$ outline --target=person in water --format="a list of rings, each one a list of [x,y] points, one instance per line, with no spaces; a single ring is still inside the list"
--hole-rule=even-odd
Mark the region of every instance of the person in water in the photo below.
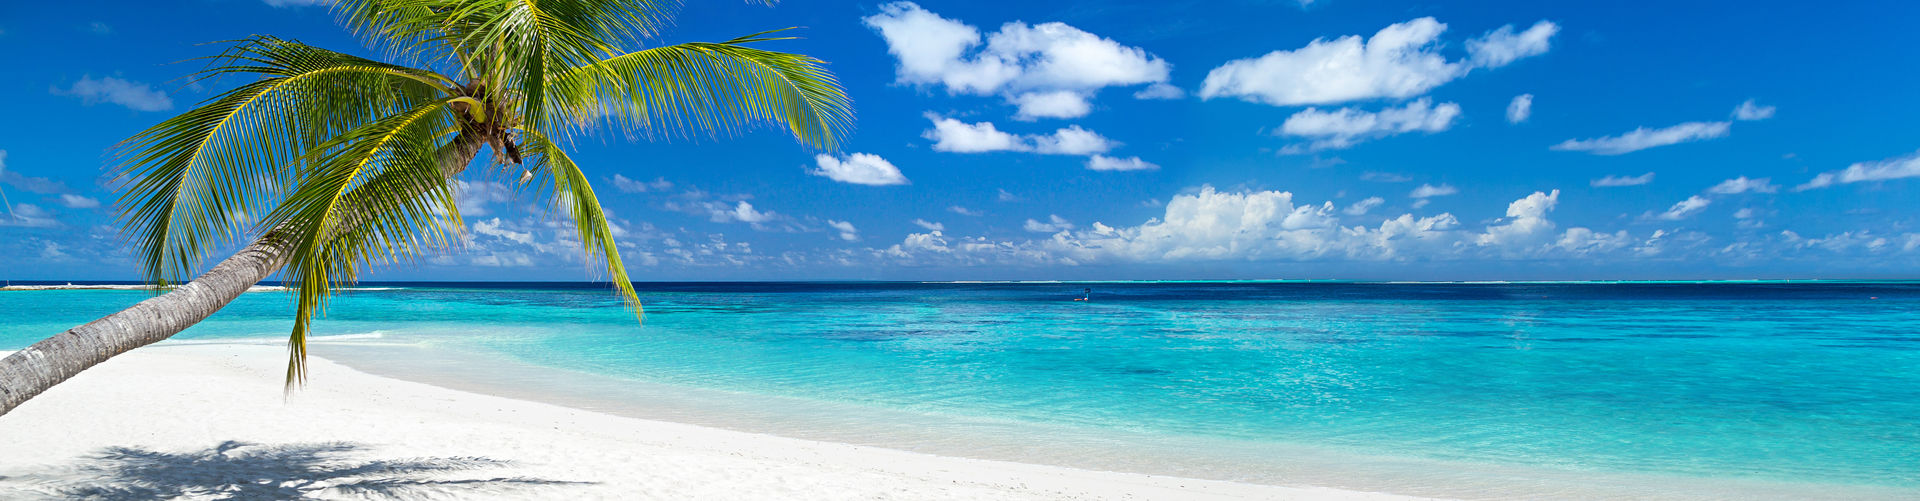
[[[1075,299],[1077,301],[1090,301],[1091,289],[1086,287],[1083,292],[1083,297]]]

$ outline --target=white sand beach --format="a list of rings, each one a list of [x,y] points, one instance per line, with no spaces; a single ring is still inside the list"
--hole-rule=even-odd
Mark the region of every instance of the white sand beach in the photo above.
[[[279,347],[248,345],[157,345],[128,353],[81,374],[0,419],[0,498],[198,498],[673,499],[1406,499],[1398,496],[1320,488],[1257,485],[937,456],[872,447],[793,439],[667,422],[642,420],[460,391],[365,374],[322,359],[312,360],[310,387],[285,398],[281,388],[283,352]]]

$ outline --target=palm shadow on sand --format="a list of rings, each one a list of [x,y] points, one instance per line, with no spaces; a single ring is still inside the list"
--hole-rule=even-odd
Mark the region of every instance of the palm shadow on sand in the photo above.
[[[313,497],[394,498],[432,497],[456,499],[481,494],[539,497],[561,496],[565,493],[545,491],[589,483],[521,477],[478,478],[469,472],[508,466],[508,461],[477,457],[432,457],[364,460],[347,457],[361,446],[349,443],[327,443],[262,445],[229,440],[211,448],[186,452],[165,452],[123,447],[109,447],[57,473],[0,477],[0,494],[13,487],[54,498],[107,500],[164,499],[187,497],[206,499],[296,499]]]

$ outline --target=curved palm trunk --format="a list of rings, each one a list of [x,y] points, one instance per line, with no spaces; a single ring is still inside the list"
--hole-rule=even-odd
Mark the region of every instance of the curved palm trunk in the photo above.
[[[292,247],[273,233],[268,233],[192,281],[165,294],[142,301],[131,307],[89,323],[68,330],[0,359],[0,417],[21,404],[84,370],[122,353],[166,339],[208,317],[284,266]],[[483,142],[463,133],[437,153],[443,173],[450,178],[458,175],[477,155]]]

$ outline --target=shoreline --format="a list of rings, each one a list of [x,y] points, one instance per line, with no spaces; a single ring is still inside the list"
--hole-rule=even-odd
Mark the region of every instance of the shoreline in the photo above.
[[[107,489],[130,494],[183,495],[236,492],[267,496],[356,496],[369,492],[465,498],[523,498],[527,497],[707,499],[760,498],[808,499],[1417,499],[1396,495],[1313,487],[1280,486],[1102,471],[926,454],[869,446],[809,440],[621,416],[459,390],[365,373],[316,356],[310,363],[313,385],[286,396],[281,392],[282,348],[234,343],[149,346],[117,357],[55,388],[0,419],[0,486],[0,495],[61,497]],[[268,484],[228,485],[236,478],[260,479]]]

